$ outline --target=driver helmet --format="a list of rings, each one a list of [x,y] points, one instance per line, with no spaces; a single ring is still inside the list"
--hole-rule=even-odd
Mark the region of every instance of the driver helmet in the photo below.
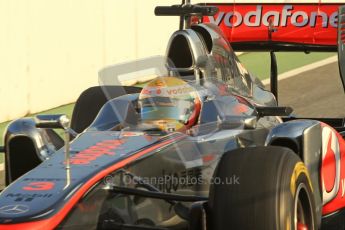
[[[201,107],[201,101],[195,89],[186,82],[177,77],[158,77],[147,84],[142,90],[139,96],[139,104],[142,122],[152,124],[159,127],[162,131],[172,132],[177,131],[184,132],[191,128],[195,124],[197,123]]]

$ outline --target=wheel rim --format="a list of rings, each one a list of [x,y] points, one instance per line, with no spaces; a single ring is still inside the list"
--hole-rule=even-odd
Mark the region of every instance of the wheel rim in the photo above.
[[[296,193],[294,201],[294,225],[296,230],[311,230],[315,229],[314,226],[314,218],[312,210],[311,201],[308,191],[305,185],[306,184],[300,183],[296,191]]]

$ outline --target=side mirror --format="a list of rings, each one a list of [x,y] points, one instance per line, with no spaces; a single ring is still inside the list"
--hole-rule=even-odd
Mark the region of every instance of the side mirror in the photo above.
[[[66,169],[70,170],[70,135],[75,135],[76,137],[77,133],[69,127],[70,121],[68,117],[66,115],[62,114],[57,114],[59,115],[37,115],[35,121],[36,119],[36,127],[39,128],[59,129],[63,129],[65,133],[65,155]],[[67,186],[69,185],[70,179],[66,180],[68,181],[66,185]],[[70,178],[70,175],[68,170],[68,174],[67,178]]]
[[[274,106],[276,107],[264,106],[259,106],[255,108],[258,114],[258,117],[273,116],[289,116],[293,111],[294,110],[290,107]]]
[[[66,131],[71,135],[75,137],[77,134],[76,132],[69,127],[70,123],[70,119],[64,114],[59,114],[55,115],[38,115],[35,117],[36,127],[38,128],[57,129],[62,129]]]
[[[255,129],[257,126],[257,117],[253,116],[249,117],[248,117],[243,120],[244,128],[247,129]]]
[[[35,119],[37,128],[41,128],[60,129],[68,129],[70,122],[69,118],[65,115],[63,114],[59,114],[57,115],[37,115]]]
[[[221,121],[218,126],[219,126],[220,129],[233,129],[237,128],[242,127],[245,129],[255,129],[257,126],[257,117],[255,116],[240,116],[238,117],[229,117],[225,120]]]

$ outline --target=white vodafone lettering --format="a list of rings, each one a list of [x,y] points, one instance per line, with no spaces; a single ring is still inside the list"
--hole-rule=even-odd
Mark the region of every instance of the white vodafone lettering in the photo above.
[[[235,11],[236,12],[230,12],[225,15],[224,20],[225,25],[229,27],[236,27],[242,24],[242,19],[243,19],[241,14],[239,12]],[[231,24],[231,19],[235,16],[234,22],[232,23]]]
[[[333,12],[335,13],[331,14],[330,19],[330,25],[333,27],[337,28],[338,24],[338,12]],[[325,27],[327,27],[326,25]]]
[[[268,26],[271,19],[274,26],[286,27],[289,21],[293,26],[298,27],[304,27],[308,25],[311,27],[315,27],[319,16],[322,20],[322,27],[325,28],[329,27],[329,26],[337,28],[338,18],[338,12],[333,12],[329,17],[325,12],[321,11],[306,12],[302,10],[297,11],[293,12],[293,5],[284,5],[281,11],[269,11],[264,14],[262,13],[263,9],[263,5],[257,5],[256,10],[247,12],[245,15],[241,15],[238,11],[224,12],[219,12],[218,17],[209,16],[209,21],[219,26],[222,22],[222,20],[227,27],[237,27],[243,24],[249,27],[259,27],[263,25]]]
[[[279,26],[279,13],[277,12],[269,12],[264,15],[262,23],[266,26],[270,26],[269,25],[270,22],[269,22],[272,17],[273,17],[273,21],[272,21],[274,26]]]
[[[258,5],[255,11],[251,11],[247,13],[244,17],[244,24],[249,26],[252,27],[259,27],[260,25],[260,20],[262,12],[262,6]],[[254,22],[250,22],[250,21],[252,17],[256,17],[255,18]]]
[[[309,20],[309,16],[305,12],[301,11],[298,11],[293,14],[292,13],[291,19],[291,23],[297,27],[303,27],[307,25]],[[302,21],[300,22],[298,22],[298,18],[299,18],[302,17]]]
[[[326,13],[322,12],[312,12],[311,15],[310,23],[311,27],[315,27],[316,23],[317,17],[321,17],[322,19],[322,27],[327,27],[328,23],[328,15]]]
[[[289,18],[292,14],[291,10],[293,9],[293,6],[289,5],[287,5],[283,7],[282,16],[282,20],[281,25],[283,26],[287,26],[287,22],[288,16]]]
[[[225,14],[225,12],[219,12],[218,16],[216,18],[212,16],[209,17],[210,23],[212,23],[218,25],[220,24]]]

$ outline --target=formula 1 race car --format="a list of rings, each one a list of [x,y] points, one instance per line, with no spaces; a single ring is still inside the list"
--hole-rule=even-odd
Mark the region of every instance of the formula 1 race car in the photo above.
[[[23,118],[13,121],[5,132],[5,159],[6,187],[0,194],[0,229],[211,229],[215,230],[226,229],[345,229],[345,132],[344,119],[302,119],[291,116],[292,108],[277,105],[277,65],[274,52],[283,50],[306,51],[338,51],[340,63],[345,63],[345,9],[338,4],[280,4],[205,4],[191,5],[188,0],[181,5],[155,8],[155,15],[180,16],[180,29],[171,36],[165,57],[158,56],[103,68],[99,74],[100,86],[85,90],[76,102],[71,122],[65,115],[40,115],[34,118]],[[260,81],[245,69],[232,49],[239,50],[271,51],[271,91],[266,90]],[[345,64],[339,64],[343,84],[345,75]],[[56,133],[56,129],[62,129],[65,135],[64,140]]]

